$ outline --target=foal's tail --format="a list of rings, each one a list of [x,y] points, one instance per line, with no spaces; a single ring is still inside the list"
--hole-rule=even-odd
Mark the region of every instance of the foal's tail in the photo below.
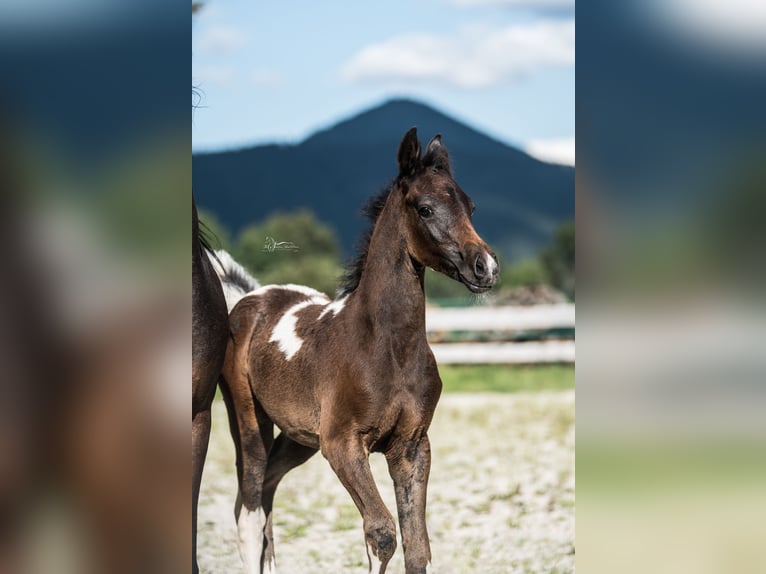
[[[225,250],[217,250],[210,260],[220,280],[224,293],[228,310],[230,312],[239,300],[250,292],[259,288],[260,284],[254,277]]]

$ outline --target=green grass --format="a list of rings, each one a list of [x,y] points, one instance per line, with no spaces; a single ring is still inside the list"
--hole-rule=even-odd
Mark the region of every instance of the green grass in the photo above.
[[[438,367],[444,385],[443,392],[508,392],[575,389],[575,370],[573,366],[566,365],[526,366],[488,365],[446,365]]]

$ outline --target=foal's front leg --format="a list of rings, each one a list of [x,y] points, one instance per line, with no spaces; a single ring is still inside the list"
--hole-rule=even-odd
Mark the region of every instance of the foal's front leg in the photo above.
[[[431,559],[430,545],[425,518],[427,487],[430,469],[431,454],[428,436],[424,434],[420,439],[404,440],[396,443],[386,454],[390,474],[394,482],[398,513],[404,553],[406,574],[425,574],[427,566]]]
[[[365,447],[361,435],[355,433],[348,436],[339,436],[322,441],[321,450],[336,474],[353,499],[362,517],[370,571],[384,574],[387,566],[396,548],[396,527],[392,516],[381,499],[369,466],[369,453]]]

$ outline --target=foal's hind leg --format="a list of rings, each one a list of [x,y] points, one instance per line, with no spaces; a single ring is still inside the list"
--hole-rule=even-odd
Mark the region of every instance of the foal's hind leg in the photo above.
[[[302,445],[287,437],[284,433],[279,433],[269,454],[265,475],[262,497],[262,504],[266,517],[266,545],[264,549],[264,565],[273,565],[275,561],[273,534],[273,520],[272,515],[274,496],[278,485],[282,479],[289,471],[305,462],[319,450]]]
[[[425,574],[427,565],[431,560],[430,546],[425,519],[427,484],[429,476],[431,459],[430,445],[428,437],[425,433],[422,437],[406,440],[396,441],[391,449],[385,453],[389,468],[389,472],[394,482],[398,513],[404,553],[406,574]]]
[[[248,574],[259,574],[264,571],[263,553],[265,542],[266,516],[262,506],[262,491],[268,453],[273,441],[273,425],[253,397],[246,377],[233,376],[229,375],[231,380],[222,377],[221,384],[222,394],[227,406],[232,437],[235,442],[239,491],[235,508],[240,554]]]

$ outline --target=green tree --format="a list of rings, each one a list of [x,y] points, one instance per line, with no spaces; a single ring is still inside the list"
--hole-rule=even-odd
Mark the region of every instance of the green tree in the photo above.
[[[281,213],[273,215],[261,223],[249,226],[240,233],[235,250],[234,256],[241,264],[250,269],[262,284],[279,283],[296,283],[312,287],[330,295],[334,295],[341,272],[339,243],[335,231],[330,227],[317,220],[312,212],[305,210],[287,214]]]
[[[513,264],[501,265],[501,275],[498,287],[503,288],[525,287],[543,284],[547,281],[546,272],[539,257],[534,259],[526,259]]]
[[[540,257],[540,261],[544,269],[550,284],[566,294],[572,300],[575,296],[575,226],[574,221],[569,221],[560,225],[555,234],[553,244],[544,250]]]

